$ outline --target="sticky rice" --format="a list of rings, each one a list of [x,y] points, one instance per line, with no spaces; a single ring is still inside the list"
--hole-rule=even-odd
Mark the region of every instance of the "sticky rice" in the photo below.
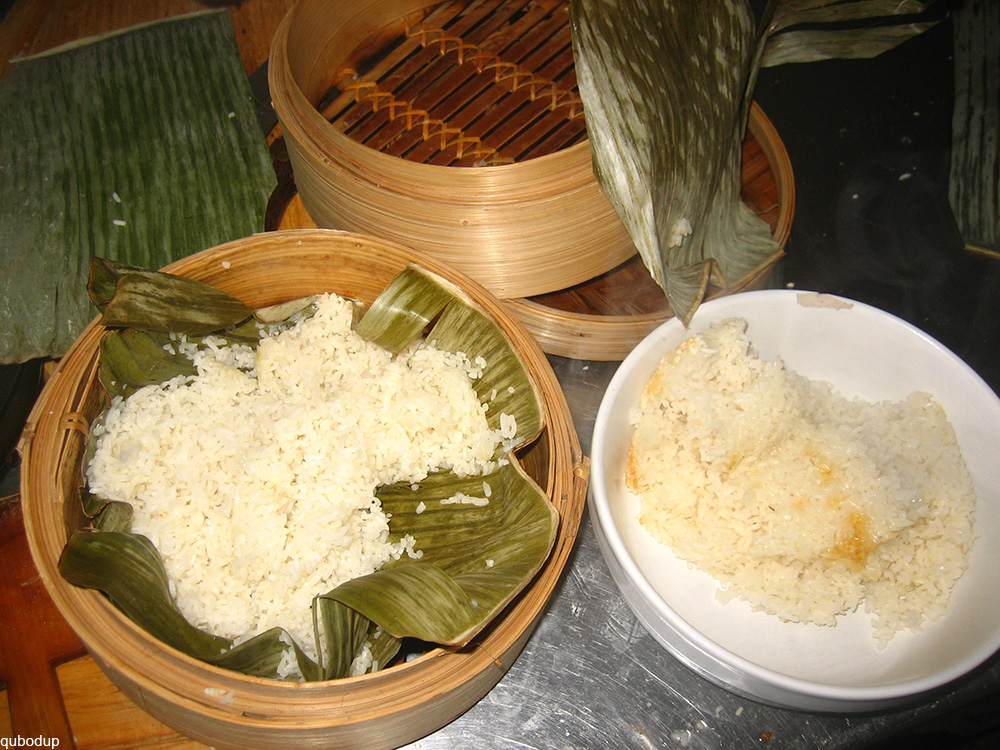
[[[919,629],[925,621],[939,619],[947,608],[952,587],[965,570],[973,536],[975,496],[970,477],[944,410],[927,394],[915,393],[900,401],[872,403],[838,394],[829,383],[812,381],[775,362],[762,361],[752,348],[743,319],[729,319],[693,336],[665,356],[646,386],[640,406],[630,416],[635,428],[628,457],[627,484],[641,499],[640,523],[679,558],[717,578],[722,602],[738,597],[786,621],[834,625],[838,616],[862,607],[871,614],[876,641],[882,646],[901,630]]]
[[[133,505],[132,531],[149,537],[162,557],[176,604],[191,624],[239,642],[278,625],[314,657],[311,600],[345,581],[375,571],[389,559],[421,554],[412,537],[389,541],[389,521],[374,493],[378,486],[398,482],[420,483],[432,470],[443,469],[465,476],[486,474],[494,468],[493,456],[505,437],[490,428],[472,383],[486,364],[421,342],[394,356],[352,331],[353,304],[335,295],[317,298],[315,313],[290,328],[262,339],[256,349],[209,340],[199,347],[180,339],[175,347],[192,358],[198,374],[143,388],[125,400],[116,399],[96,430],[96,451],[86,470],[91,492]],[[512,428],[504,419],[504,435]]]

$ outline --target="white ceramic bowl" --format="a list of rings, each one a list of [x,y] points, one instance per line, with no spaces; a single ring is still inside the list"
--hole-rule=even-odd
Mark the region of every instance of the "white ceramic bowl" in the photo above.
[[[646,337],[624,361],[610,383],[595,420],[589,502],[600,545],[617,584],[640,621],[675,657],[714,683],[761,702],[805,710],[841,712],[868,711],[906,703],[965,674],[1000,649],[1000,606],[996,578],[1000,563],[1000,399],[974,371],[941,344],[908,323],[868,305],[830,296],[786,290],[741,293],[702,304],[686,331],[677,319],[668,321]],[[736,599],[723,606],[715,599],[716,581],[674,557],[668,548],[654,541],[637,522],[638,499],[625,487],[624,468],[632,430],[627,416],[663,355],[693,333],[733,315],[747,319],[749,337],[763,359],[780,356],[789,368],[811,378],[830,381],[841,394],[870,400],[901,399],[916,390],[930,392],[945,409],[954,428],[977,491],[976,539],[970,557],[968,569],[955,587],[946,616],[918,632],[898,634],[882,651],[876,647],[865,612],[842,616],[835,628],[785,623]]]

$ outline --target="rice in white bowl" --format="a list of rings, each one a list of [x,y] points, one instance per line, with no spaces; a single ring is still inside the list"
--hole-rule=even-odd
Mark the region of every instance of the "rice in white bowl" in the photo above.
[[[431,470],[448,469],[463,477],[491,472],[496,447],[505,441],[499,430],[492,432],[471,381],[481,375],[483,364],[422,342],[395,356],[352,331],[353,303],[332,294],[318,297],[315,314],[288,329],[260,341],[256,351],[246,345],[197,347],[182,341],[178,347],[193,358],[199,374],[143,388],[124,400],[116,399],[96,431],[96,451],[86,471],[91,492],[133,505],[132,532],[147,536],[160,552],[178,608],[194,626],[240,641],[276,626],[284,628],[314,657],[311,599],[405,554],[420,556],[411,537],[390,544],[388,520],[374,493],[379,485],[401,482],[419,483]]]
[[[776,362],[761,361],[751,347],[745,320],[730,318],[688,339],[662,359],[631,418],[635,428],[629,452],[626,482],[641,498],[640,523],[679,558],[719,579],[723,602],[737,596],[786,621],[833,625],[837,616],[863,606],[871,615],[876,641],[883,646],[899,631],[919,629],[926,620],[938,620],[947,607],[951,589],[965,569],[973,538],[975,493],[952,429],[942,408],[926,394],[916,393],[901,401],[871,403],[838,395],[828,383],[808,380]]]

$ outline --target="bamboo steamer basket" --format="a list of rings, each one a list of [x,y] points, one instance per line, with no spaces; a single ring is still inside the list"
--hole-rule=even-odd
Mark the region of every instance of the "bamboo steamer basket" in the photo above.
[[[275,34],[269,60],[269,85],[303,204],[318,225],[376,234],[426,252],[475,278],[501,299],[539,294],[571,286],[615,267],[634,252],[630,239],[593,176],[572,63],[566,0],[467,3],[432,0],[301,0],[287,15]],[[529,50],[548,36],[556,61],[542,65],[545,55],[535,54],[511,63],[512,50]],[[356,122],[366,111],[374,115],[363,123]],[[500,105],[497,96],[513,94]]]
[[[376,234],[422,250],[475,278],[511,306],[548,353],[583,359],[620,359],[654,326],[669,318],[663,294],[648,277],[625,228],[594,177],[573,64],[567,0],[336,0],[301,0],[285,17],[274,38],[269,63],[269,85],[298,192],[311,219],[318,225]],[[744,200],[768,223],[781,247],[788,237],[795,200],[791,166],[777,132],[757,105],[752,106],[744,150]],[[712,289],[710,297],[761,286],[778,256],[724,290]]]
[[[71,586],[61,578],[56,564],[69,535],[84,524],[78,498],[84,439],[98,408],[97,352],[103,329],[96,320],[87,327],[55,369],[30,416],[21,441],[21,493],[27,539],[38,571],[56,606],[109,678],[132,700],[167,725],[199,741],[221,748],[392,748],[411,742],[447,724],[484,696],[505,673],[524,646],[560,576],[576,537],[584,504],[589,466],[581,451],[565,399],[543,352],[507,308],[480,285],[441,263],[399,245],[351,233],[307,229],[266,233],[215,247],[169,265],[165,270],[212,284],[257,307],[328,290],[369,302],[411,261],[453,283],[500,325],[521,355],[542,396],[547,422],[540,438],[517,454],[520,462],[551,499],[561,516],[557,539],[547,563],[511,605],[463,650],[434,649],[411,661],[365,676],[315,683],[288,683],[251,677],[206,665],[161,643],[130,621],[96,591]]]

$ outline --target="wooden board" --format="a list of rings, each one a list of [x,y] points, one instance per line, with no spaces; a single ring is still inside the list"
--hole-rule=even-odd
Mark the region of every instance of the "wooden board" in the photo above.
[[[60,711],[61,699],[54,669],[57,664],[83,655],[83,646],[55,608],[34,566],[24,534],[20,503],[15,498],[6,498],[0,505],[0,582],[0,659],[0,683],[4,683],[12,735],[58,737],[62,746],[72,747],[71,736],[64,713]]]
[[[89,656],[82,656],[58,666],[56,672],[59,688],[73,740],[75,750],[117,750],[121,748],[168,748],[172,750],[205,750],[208,746],[185,737],[154,719],[136,705],[117,689]],[[11,738],[15,736],[9,707],[7,690],[0,690],[0,738]],[[49,736],[20,731],[20,736]],[[60,742],[61,747],[68,746]]]
[[[181,735],[150,716],[120,692],[88,655],[59,666],[56,670],[69,724],[72,730],[77,750],[110,750],[120,748],[169,748],[173,750],[204,750],[207,746]]]

